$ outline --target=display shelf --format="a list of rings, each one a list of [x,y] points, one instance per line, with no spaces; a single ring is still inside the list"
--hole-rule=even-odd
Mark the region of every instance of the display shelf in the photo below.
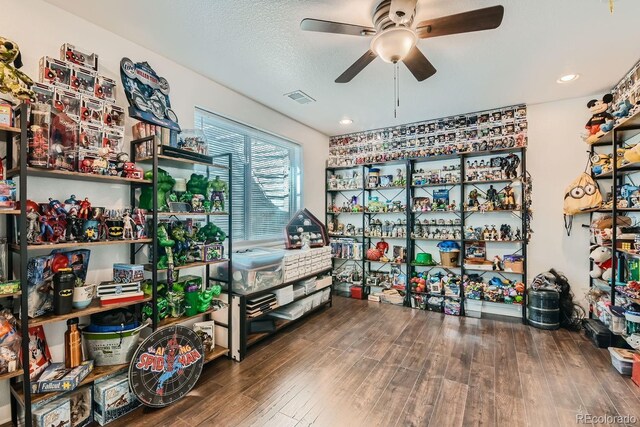
[[[17,127],[13,127],[4,125],[0,125],[0,134],[5,133],[15,134],[19,134],[21,133],[21,129]]]
[[[227,212],[210,212],[206,213],[204,212],[200,213],[196,212],[159,212],[157,215],[160,217],[169,217],[173,216],[184,217],[196,217],[219,216],[227,216],[230,214]],[[148,212],[147,215],[154,215],[154,212]]]
[[[205,354],[203,361],[204,364],[211,362],[229,354],[229,349],[216,345],[215,345],[213,349],[209,352]]]
[[[465,184],[474,185],[484,184],[505,183],[512,183],[518,181],[520,181],[521,177],[517,177],[517,178],[512,179],[508,179],[486,180],[465,180],[464,182]]]
[[[362,238],[366,236],[360,235],[341,235],[329,233],[329,237],[340,238]]]
[[[628,140],[639,134],[640,134],[640,111],[635,114],[616,126],[610,131],[601,136],[594,142],[589,145],[594,146],[611,146],[613,143],[614,133],[616,136],[617,142]]]
[[[0,294],[0,298],[12,298],[17,297],[23,294],[21,293],[23,292],[19,291],[18,292],[6,294]]]
[[[364,165],[360,164],[354,164],[356,165],[352,165],[332,166],[328,166],[327,164],[326,169],[329,170],[343,170],[360,168]]]
[[[310,310],[306,312],[301,316],[297,319],[289,320],[277,318],[273,320],[275,320],[275,332],[267,332],[248,335],[250,336],[247,339],[247,348],[266,338],[274,334],[280,330],[297,322],[322,309],[331,303],[331,299],[327,300],[329,301],[324,302]]]
[[[382,236],[375,236],[365,235],[364,238],[371,239],[377,239],[396,240],[406,240],[406,237],[402,237]],[[407,227],[405,226],[404,226],[402,227]]]
[[[640,208],[617,208],[616,210],[619,212],[640,212]],[[608,208],[610,209],[599,209],[593,212],[602,213],[612,213],[612,208]]]
[[[357,258],[346,258],[336,257],[332,257],[332,260],[352,261],[362,261],[361,259]]]
[[[420,188],[438,187],[457,186],[461,185],[461,183],[459,182],[452,182],[448,183],[429,184],[415,185],[411,185],[411,187],[415,189]]]
[[[316,289],[308,294],[305,294],[299,297],[295,298],[290,302],[286,304],[280,305],[269,311],[259,315],[255,317],[246,317],[246,322],[252,322],[261,319],[268,316],[275,310],[279,308],[285,307],[291,304],[302,300],[310,296],[320,292],[326,289],[330,288],[330,285],[319,289]]]
[[[20,214],[20,210],[16,209],[0,209],[0,215],[18,215]]]
[[[426,214],[451,214],[451,213],[455,214],[459,214],[462,212],[459,210],[430,210],[428,211],[409,211],[410,213],[415,215]]]
[[[130,240],[114,240],[90,242],[71,242],[47,244],[29,244],[27,247],[28,250],[50,250],[66,248],[74,248],[79,247],[79,248],[99,246],[130,244],[147,244],[153,242],[149,237],[144,239]],[[10,247],[13,251],[20,251],[20,245],[15,244],[11,244]]]
[[[209,265],[213,265],[218,264],[225,263],[229,261],[228,259],[222,259],[208,262],[198,262],[190,263],[180,266],[174,267],[173,270],[176,271],[186,269],[201,267]],[[146,272],[147,271],[153,271],[153,266],[149,264],[145,264],[144,268]],[[158,269],[157,272],[167,272],[167,269]]]
[[[438,242],[447,241],[452,241],[459,242],[462,240],[460,239],[445,239],[425,238],[421,238],[411,237],[411,240],[420,241],[434,241]],[[459,227],[459,226],[460,225],[456,226]]]
[[[406,215],[407,211],[397,211],[391,212],[393,211],[381,212],[371,212],[365,211],[364,213],[368,215],[374,215],[393,214]]]
[[[164,165],[170,167],[179,168],[192,167],[196,165],[212,167],[218,169],[222,169],[227,170],[230,168],[226,165],[194,160],[178,158],[179,157],[171,157],[166,155],[158,154],[158,160]],[[142,157],[136,158],[136,162],[144,163],[153,161],[153,156]],[[137,143],[134,140],[133,143]]]
[[[633,257],[640,257],[640,253],[638,253],[633,251],[616,248],[616,251],[624,254],[629,255]]]
[[[406,186],[388,186],[384,187],[366,187],[366,190],[370,191],[383,190],[397,190],[402,189],[402,190],[406,189]]]
[[[431,268],[451,269],[459,269],[462,267],[458,266],[446,266],[441,264],[427,265],[421,264],[411,263],[409,264],[413,267],[422,268],[426,268],[433,269]]]
[[[92,383],[102,378],[112,375],[129,367],[129,363],[125,364],[108,366],[96,366],[78,386],[76,389],[84,385]],[[31,394],[31,404],[33,404],[47,400],[51,398],[56,397],[69,392],[52,392],[48,393]],[[24,396],[22,388],[22,384],[11,384],[11,394],[22,404],[24,404]]]
[[[496,209],[492,210],[483,211],[479,210],[464,210],[464,213],[479,213],[483,214],[496,213],[521,213],[521,209]]]
[[[100,306],[99,300],[95,299],[87,308],[81,309],[73,309],[70,313],[62,315],[48,314],[27,320],[30,327],[60,322],[73,318],[88,316],[92,314],[103,312],[126,307],[151,301],[151,297],[145,297],[145,299],[117,304],[112,304],[105,306]]]
[[[327,268],[314,273],[297,278],[269,288],[256,291],[250,293],[240,294],[247,299],[269,293],[287,286],[292,285],[301,281],[316,277],[320,275],[328,273],[332,271],[332,268]]]
[[[486,264],[490,267],[488,268],[481,268],[477,266],[466,264],[464,266],[465,271],[469,271],[486,272],[498,274],[506,274],[523,275],[523,273],[513,272],[515,271],[499,270],[493,270],[492,265]]]
[[[78,181],[83,181],[103,183],[128,185],[131,184],[150,185],[153,183],[149,180],[128,178],[124,177],[102,175],[90,174],[60,170],[46,169],[27,167],[27,176],[48,178],[63,179]],[[20,171],[18,167],[7,171],[7,178],[15,177],[20,175]]]
[[[327,211],[326,213],[330,215],[348,214],[357,215],[361,215],[365,213],[363,212],[348,212],[350,211],[344,212],[339,212]]]
[[[329,189],[326,191],[331,192],[362,192],[363,190],[363,188],[351,188],[349,189]]]
[[[507,154],[512,153],[517,153],[521,152],[527,148],[525,145],[520,147],[507,148],[492,150],[479,151],[475,151],[460,153],[463,158],[475,157],[479,157],[491,155]]]
[[[386,262],[381,261],[365,260],[363,261],[366,263],[383,264],[383,266],[388,264],[391,265],[408,265],[406,264],[408,263],[404,262],[399,263],[390,261]]]
[[[160,321],[156,329],[160,329],[164,328],[181,323],[191,320],[198,319],[204,316],[219,310],[221,310],[217,308],[209,308],[209,309],[201,313],[191,316],[172,317],[168,317]]]
[[[18,369],[14,371],[9,373],[0,374],[0,381],[9,380],[9,379],[23,375],[24,373],[23,369]]]

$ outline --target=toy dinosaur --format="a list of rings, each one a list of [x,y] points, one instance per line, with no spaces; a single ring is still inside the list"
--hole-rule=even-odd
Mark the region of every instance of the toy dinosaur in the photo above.
[[[176,181],[165,170],[158,168],[158,183],[157,202],[159,211],[164,211],[168,210],[167,199],[167,193],[171,191]],[[141,191],[139,204],[139,208],[151,211],[153,210],[153,186],[144,186]],[[153,171],[148,171],[144,173],[144,179],[150,180],[154,180]]]
[[[35,100],[36,96],[34,91],[30,89],[33,84],[33,80],[24,73],[18,70],[22,67],[21,53],[18,46],[15,42],[0,36],[0,92],[7,93],[22,101]]]
[[[226,233],[213,223],[209,223],[202,227],[199,231],[197,236],[199,241],[203,241],[207,244],[224,241],[226,238]]]

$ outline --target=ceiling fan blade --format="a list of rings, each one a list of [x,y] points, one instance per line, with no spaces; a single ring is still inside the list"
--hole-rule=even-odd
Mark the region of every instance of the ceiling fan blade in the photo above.
[[[429,38],[455,34],[494,29],[500,26],[504,13],[504,7],[500,5],[496,6],[490,7],[452,15],[420,22],[416,28],[416,32],[420,38]]]
[[[334,81],[337,83],[348,83],[369,64],[374,60],[377,56],[373,51],[369,50],[362,56],[353,64],[342,74]]]
[[[375,34],[376,30],[373,28],[350,24],[306,18],[301,21],[300,28],[305,31],[311,31],[360,36],[370,36]]]
[[[418,81],[422,81],[430,77],[436,73],[436,69],[418,48],[415,45],[410,52],[403,61],[409,70],[414,76]]]

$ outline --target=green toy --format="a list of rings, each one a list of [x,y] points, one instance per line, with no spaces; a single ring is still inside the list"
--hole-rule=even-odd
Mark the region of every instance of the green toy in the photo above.
[[[193,173],[187,183],[187,191],[193,195],[197,195],[198,194],[202,195],[206,198],[208,191],[209,182],[206,176],[194,173]]]
[[[211,194],[210,198],[213,210],[214,211],[220,211],[224,212],[225,208],[225,198],[228,198],[229,192],[228,186],[227,182],[221,180],[219,176],[216,176],[215,179],[209,182],[208,189],[211,190]]]
[[[226,239],[226,233],[221,229],[212,223],[208,223],[199,230],[197,236],[199,241],[202,241],[206,244],[222,242]]]
[[[179,202],[184,203],[191,203],[193,197],[192,193],[191,193],[187,191],[187,192],[182,193],[180,197]]]
[[[176,181],[164,170],[158,167],[158,191],[156,196],[157,198],[158,209],[161,211],[168,211],[167,198],[167,193],[171,191]],[[139,203],[139,208],[144,209],[149,211],[153,211],[153,186],[144,186],[141,191]],[[153,171],[147,171],[144,175],[144,179],[150,180],[154,180]]]
[[[159,257],[157,264],[157,268],[162,270],[171,268],[172,269],[174,261],[172,248],[176,243],[174,240],[170,239],[168,233],[164,224],[159,224],[157,234],[158,242],[161,248],[164,248],[165,254]]]

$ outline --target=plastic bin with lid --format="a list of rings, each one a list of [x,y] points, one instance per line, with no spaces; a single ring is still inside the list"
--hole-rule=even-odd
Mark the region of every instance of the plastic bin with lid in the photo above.
[[[282,262],[285,250],[262,248],[255,248],[236,252],[233,255],[232,269],[233,285],[234,291],[241,294],[245,294],[267,289],[283,283]]]
[[[281,307],[269,313],[269,316],[276,317],[288,320],[294,320],[300,317],[304,314],[305,310],[305,306],[300,302],[296,302],[288,305],[284,307]]]

